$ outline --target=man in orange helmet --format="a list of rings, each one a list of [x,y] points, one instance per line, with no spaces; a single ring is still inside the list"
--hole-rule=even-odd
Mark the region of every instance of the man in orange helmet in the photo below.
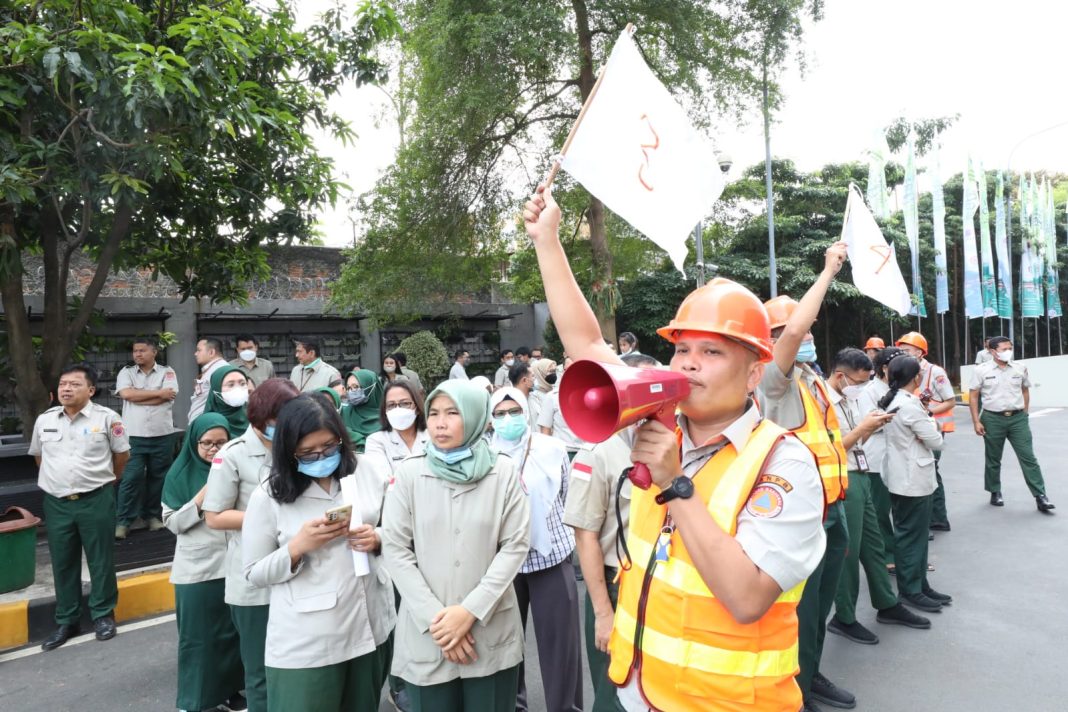
[[[814,368],[817,356],[811,329],[830,285],[847,257],[845,244],[839,241],[826,250],[824,269],[799,302],[783,294],[766,302],[774,344],[773,361],[766,369],[757,393],[761,409],[769,419],[793,431],[816,455],[825,494],[826,514],[824,522],[827,544],[823,559],[810,578],[798,607],[799,635],[799,667],[798,682],[804,697],[806,711],[819,711],[817,701],[848,710],[857,704],[854,695],[835,684],[819,671],[828,618],[837,592],[848,545],[849,537],[844,501],[848,484],[848,458],[834,405],[836,398],[824,380]]]
[[[953,413],[956,396],[947,374],[943,368],[926,360],[928,343],[925,337],[918,332],[908,332],[898,339],[895,344],[909,355],[919,360],[921,367],[921,382],[917,394],[927,405],[928,410],[935,419],[943,435],[956,431]],[[937,531],[950,531],[944,486],[939,467],[942,451],[935,451],[937,487],[933,496],[930,529]]]
[[[649,466],[654,486],[632,492],[628,538],[632,565],[621,573],[618,605],[609,644],[611,680],[619,686],[618,701],[626,712],[667,711],[776,712],[800,710],[804,701],[794,678],[797,670],[797,605],[804,583],[822,556],[825,537],[820,523],[824,499],[812,454],[792,435],[762,416],[749,396],[756,387],[771,353],[767,315],[756,295],[730,280],[718,279],[687,296],[672,323],[657,332],[676,346],[670,369],[686,374],[691,391],[679,405],[678,425],[674,431],[651,419],[635,430],[631,459]],[[568,355],[616,364],[621,361],[603,342],[597,320],[576,283],[558,237],[560,210],[548,191],[541,187],[523,209],[527,232],[534,241],[551,314]]]
[[[868,357],[874,362],[875,357],[879,351],[885,348],[885,342],[879,336],[873,336],[868,339],[863,348],[863,350]]]

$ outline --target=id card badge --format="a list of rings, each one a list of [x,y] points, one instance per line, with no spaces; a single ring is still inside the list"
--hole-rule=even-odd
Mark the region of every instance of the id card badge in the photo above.
[[[869,469],[865,454],[862,449],[854,449],[854,454],[857,465],[859,470],[863,471],[867,471]]]

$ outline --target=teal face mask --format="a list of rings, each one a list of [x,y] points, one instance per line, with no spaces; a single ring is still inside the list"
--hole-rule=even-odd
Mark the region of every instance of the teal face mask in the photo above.
[[[802,343],[797,352],[796,361],[803,363],[811,363],[816,361],[817,355],[816,348],[813,341],[807,341]]]
[[[502,439],[510,441],[517,441],[523,436],[527,429],[528,425],[527,419],[524,415],[521,414],[517,415],[506,415],[493,418],[493,424],[494,432],[498,434]]]
[[[426,450],[430,455],[447,464],[455,464],[473,456],[473,454],[470,447],[462,447],[449,450],[442,450],[431,444],[427,444]]]

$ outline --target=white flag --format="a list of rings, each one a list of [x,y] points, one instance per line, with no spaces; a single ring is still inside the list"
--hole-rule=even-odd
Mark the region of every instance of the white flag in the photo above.
[[[723,190],[723,178],[712,146],[693,126],[685,112],[644,62],[626,29],[611,52],[598,90],[574,134],[561,165],[605,205],[664,249],[681,272],[687,252],[686,240],[695,226],[708,212]]]
[[[854,283],[860,292],[894,310],[902,316],[906,315],[911,307],[910,293],[902,276],[892,244],[888,245],[872,215],[856,187],[852,184],[850,187],[841,239],[847,243],[847,251]]]

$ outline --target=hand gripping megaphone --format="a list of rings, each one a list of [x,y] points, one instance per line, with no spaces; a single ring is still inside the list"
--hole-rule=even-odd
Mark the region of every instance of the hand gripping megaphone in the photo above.
[[[642,369],[581,359],[573,363],[565,372],[560,384],[559,396],[561,413],[570,429],[580,438],[589,442],[603,442],[623,428],[644,419],[655,418],[673,431],[676,426],[675,405],[689,395],[690,386],[685,374],[659,369]],[[627,475],[636,486],[646,490],[652,483],[651,474],[646,465],[637,462]]]

